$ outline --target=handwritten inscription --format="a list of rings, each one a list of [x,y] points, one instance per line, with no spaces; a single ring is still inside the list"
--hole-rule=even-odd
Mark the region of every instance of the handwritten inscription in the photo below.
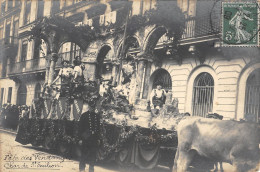
[[[31,155],[18,156],[17,154],[13,154],[9,153],[9,154],[4,155],[4,168],[9,169],[53,169],[58,170],[63,167],[62,164],[64,162],[64,158],[63,158],[59,156],[46,154],[44,153],[35,153]]]

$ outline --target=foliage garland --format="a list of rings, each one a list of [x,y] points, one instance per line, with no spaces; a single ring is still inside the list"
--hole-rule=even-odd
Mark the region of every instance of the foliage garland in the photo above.
[[[127,13],[126,8],[123,8],[123,13],[119,15],[115,23],[111,23],[107,25],[103,25],[95,24],[94,26],[84,25],[80,26],[76,26],[72,23],[66,19],[59,16],[49,17],[45,17],[37,20],[34,25],[31,29],[30,34],[32,35],[30,39],[41,38],[45,38],[45,34],[53,30],[60,31],[68,34],[72,40],[83,39],[87,42],[90,42],[98,40],[103,40],[109,37],[115,37],[119,34],[122,34],[125,28],[125,20]],[[127,36],[132,36],[140,29],[150,25],[162,26],[167,29],[167,36],[170,38],[174,37],[176,41],[181,37],[185,24],[185,17],[181,10],[177,5],[176,2],[164,1],[158,1],[155,9],[148,10],[143,14],[135,15],[129,18],[127,26]]]
[[[28,119],[22,118],[18,132],[16,141],[20,142],[24,144],[33,143],[37,145],[44,143],[44,139],[46,136],[50,136],[51,140],[49,147],[55,150],[59,144],[66,145],[69,147],[72,145],[78,145],[79,139],[77,135],[78,129],[78,122],[74,121],[67,121],[66,119],[60,120],[32,119]],[[136,141],[142,145],[155,145],[164,144],[170,141],[171,145],[177,146],[177,137],[176,132],[168,132],[166,135],[164,131],[159,131],[154,125],[149,129],[145,129],[148,131],[144,131],[144,129],[139,126],[113,125],[105,123],[102,125],[103,131],[101,136],[103,156],[102,159],[104,159],[111,154],[119,151],[132,141]],[[106,131],[110,127],[115,127],[119,132],[118,138],[112,142],[114,143],[109,143],[107,139],[111,137],[111,134],[116,134],[111,132],[107,133]],[[73,126],[73,130],[72,135],[65,132],[65,128],[69,126]],[[66,152],[67,156],[70,152]]]

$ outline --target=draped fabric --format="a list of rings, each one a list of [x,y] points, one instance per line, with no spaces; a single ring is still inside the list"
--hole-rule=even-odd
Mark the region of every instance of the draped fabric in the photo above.
[[[141,144],[137,142],[133,142],[133,143],[130,147],[122,149],[117,155],[116,162],[122,166],[126,166],[128,164],[133,164],[137,166],[141,169],[151,169],[155,167],[158,163],[159,157],[159,145],[148,146],[146,145],[141,145]]]

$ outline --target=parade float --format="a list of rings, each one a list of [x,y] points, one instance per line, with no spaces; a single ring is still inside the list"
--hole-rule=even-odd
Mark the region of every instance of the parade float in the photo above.
[[[129,12],[121,12],[122,19],[118,18],[116,23],[106,26],[76,26],[67,20],[61,17],[44,18],[35,22],[28,34],[32,35],[31,39],[43,39],[47,45],[48,49],[46,58],[47,64],[46,68],[45,81],[42,92],[42,96],[33,101],[27,114],[20,118],[16,141],[22,144],[31,144],[37,147],[43,147],[55,151],[68,158],[77,158],[79,150],[79,142],[78,133],[79,121],[84,102],[91,104],[95,104],[95,110],[101,117],[101,145],[99,151],[98,161],[101,162],[114,160],[121,166],[135,165],[143,169],[149,169],[153,168],[159,164],[172,167],[177,146],[177,141],[176,126],[179,120],[183,118],[186,114],[180,114],[178,110],[178,100],[172,101],[172,96],[168,95],[164,106],[160,108],[159,112],[152,120],[150,114],[154,112],[148,108],[145,110],[136,108],[136,100],[130,102],[129,97],[122,95],[124,85],[130,83],[130,89],[138,83],[137,75],[139,75],[135,67],[130,72],[127,68],[127,58],[131,59],[126,52],[127,46],[124,46],[126,38],[132,35],[138,31],[150,26],[164,27],[167,36],[173,40],[171,44],[172,50],[171,52],[176,54],[178,41],[182,35],[184,24],[184,15],[176,5],[166,9],[161,9],[165,7],[165,3],[155,9],[149,11],[143,15],[136,15],[128,19]],[[58,51],[62,43],[69,41],[74,42],[79,44],[83,51],[87,49],[89,43],[98,40],[104,40],[108,38],[115,37],[115,41],[119,39],[118,35],[123,36],[123,46],[121,47],[119,71],[119,77],[112,77],[110,81],[105,81],[98,75],[88,75],[92,72],[88,67],[83,71],[85,79],[80,83],[81,87],[80,91],[75,91],[75,86],[79,84],[72,80],[70,80],[64,95],[56,96],[62,91],[60,87],[52,85],[54,77],[57,72],[56,65],[59,61]],[[103,93],[100,93],[100,89],[104,83],[107,87]],[[135,57],[131,61],[134,66],[136,66]],[[158,59],[154,58],[154,63],[159,63]],[[141,58],[148,58],[145,53]],[[123,20],[127,16],[127,23]],[[179,60],[179,56],[175,56],[176,60]],[[115,82],[120,77],[119,81]]]
[[[96,82],[92,81],[88,81],[84,83],[84,90],[82,96],[78,97],[72,93],[69,97],[61,97],[57,100],[45,96],[33,101],[29,112],[20,119],[16,141],[22,144],[32,144],[33,146],[42,147],[52,150],[68,158],[77,158],[79,149],[78,126],[83,104],[83,101],[96,104],[96,111],[101,115],[102,119],[100,124],[102,129],[102,134],[101,145],[98,158],[99,162],[115,160],[118,163],[123,166],[135,165],[144,169],[150,169],[160,164],[165,165],[171,168],[173,163],[175,153],[177,146],[177,137],[175,127],[179,120],[186,115],[180,114],[176,111],[168,111],[164,108],[160,110],[160,114],[151,121],[147,118],[141,116],[130,104],[121,106],[122,102],[127,100],[120,96],[116,89],[109,90],[113,95],[107,94],[100,96],[97,92]],[[152,112],[145,112],[148,114]]]

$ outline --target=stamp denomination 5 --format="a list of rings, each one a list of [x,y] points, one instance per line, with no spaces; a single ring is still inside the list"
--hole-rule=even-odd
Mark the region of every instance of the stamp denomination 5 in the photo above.
[[[259,19],[259,15],[258,4],[254,2],[223,2],[222,5],[222,42],[223,46],[258,46],[259,44],[259,34],[258,36],[259,29],[259,25],[258,21]]]

